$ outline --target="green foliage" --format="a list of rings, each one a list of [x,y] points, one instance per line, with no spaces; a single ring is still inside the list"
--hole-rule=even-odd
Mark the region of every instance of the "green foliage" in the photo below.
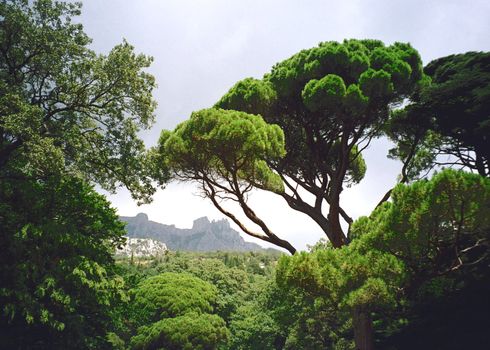
[[[302,92],[303,101],[306,107],[313,112],[330,108],[335,109],[337,105],[341,104],[346,92],[346,87],[342,78],[334,74],[329,74],[319,80],[314,79],[309,81]]]
[[[62,172],[66,172],[97,183],[107,190],[113,190],[122,184],[128,188],[136,199],[146,202],[154,190],[146,173],[144,144],[136,134],[143,128],[147,128],[153,123],[156,104],[151,94],[155,84],[154,78],[143,70],[151,64],[152,58],[135,54],[132,46],[125,42],[116,46],[106,55],[98,55],[89,49],[90,41],[80,24],[73,23],[72,18],[80,14],[80,3],[68,3],[45,0],[34,1],[10,0],[0,3],[0,48],[2,53],[0,61],[0,175],[10,177],[22,175],[42,177]]]
[[[230,324],[231,339],[228,349],[252,350],[257,349],[273,349],[277,348],[275,343],[279,339],[280,329],[278,325],[264,306],[249,302],[239,307],[234,315]]]
[[[134,311],[136,323],[140,326],[136,335],[131,338],[131,347],[137,349],[157,349],[162,348],[177,349],[216,349],[218,345],[226,340],[228,336],[228,331],[224,320],[217,315],[212,315],[218,292],[214,286],[198,278],[186,273],[175,273],[167,272],[143,280],[132,292],[132,307]]]
[[[432,84],[423,96],[424,108],[428,108],[435,117],[434,129],[443,136],[450,137],[452,145],[469,148],[482,158],[482,165],[487,171],[486,175],[489,175],[490,157],[488,149],[488,135],[490,131],[490,121],[488,111],[488,105],[490,101],[490,52],[468,52],[468,53],[440,58],[428,64],[426,68],[427,74],[432,77]],[[475,160],[478,172],[479,162]]]
[[[287,289],[291,285],[304,289],[316,296],[325,298],[336,307],[352,310],[356,308],[371,310],[377,310],[395,306],[396,302],[397,288],[404,279],[404,266],[398,259],[387,253],[366,249],[364,242],[357,240],[346,246],[336,249],[330,248],[309,253],[301,253],[291,257],[284,257],[280,260],[277,270],[278,285]]]
[[[490,181],[475,174],[446,170],[434,176],[431,181],[419,181],[410,186],[399,185],[392,191],[393,202],[385,204],[374,212],[369,219],[358,220],[352,228],[353,236],[360,236],[373,248],[389,251],[405,262],[414,275],[429,275],[459,266],[464,267],[467,259],[475,260],[475,250],[468,256],[464,254],[466,248],[470,248],[479,241],[483,246],[475,247],[481,254],[488,239],[488,229],[490,225]],[[365,232],[370,233],[364,237]]]
[[[385,314],[384,343],[402,349],[439,346],[444,343],[447,348],[473,347],[469,344],[481,344],[483,333],[480,325],[488,322],[488,316],[478,311],[487,304],[488,286],[488,256],[490,224],[490,181],[476,174],[445,170],[428,181],[420,181],[408,186],[399,184],[393,191],[392,200],[375,210],[369,218],[359,218],[351,228],[355,241],[365,242],[367,249],[389,253],[403,263],[406,278],[400,286],[402,302],[394,316],[387,320]],[[420,344],[420,337],[432,340]],[[426,329],[435,330],[428,335]],[[400,318],[406,320],[398,324]]]
[[[294,253],[296,249],[289,243],[276,236],[248,205],[248,194],[254,187],[278,193],[284,193],[284,185],[280,176],[269,167],[268,161],[272,159],[278,160],[284,156],[284,134],[278,126],[266,123],[260,116],[238,111],[233,111],[213,108],[192,113],[190,119],[178,125],[173,132],[162,131],[158,146],[152,150],[150,156],[152,163],[154,178],[158,181],[166,176],[168,169],[175,180],[197,182],[204,196],[210,199],[216,208],[235,222],[246,233],[252,236],[274,244]],[[235,201],[248,219],[261,228],[261,233],[252,232],[235,214],[225,209],[222,202],[229,199]]]
[[[224,96],[220,104],[238,106],[240,107],[234,109],[250,113],[256,113],[262,115],[267,113],[273,105],[277,97],[276,93],[270,82],[259,80],[252,78],[246,78],[235,85],[228,94]]]
[[[246,297],[246,292],[250,287],[249,277],[246,272],[235,267],[229,268],[220,260],[213,258],[189,261],[189,265],[184,271],[202,279],[216,287],[217,291],[216,304],[215,308],[218,315],[227,320],[240,304]],[[170,268],[166,264],[158,267],[158,270]]]
[[[170,252],[161,258],[150,261],[137,261],[131,265],[129,261],[121,260],[118,264],[118,273],[124,277],[127,286],[133,286],[133,300],[123,309],[124,323],[116,332],[118,337],[129,344],[133,335],[133,341],[144,342],[153,326],[149,316],[156,316],[160,313],[151,305],[145,308],[141,303],[137,304],[135,299],[136,291],[149,279],[169,273],[187,279],[194,279],[208,286],[211,284],[216,295],[210,302],[214,308],[212,313],[222,318],[230,330],[228,344],[223,342],[218,347],[224,349],[244,346],[247,341],[241,335],[252,334],[245,328],[252,324],[247,321],[240,323],[235,327],[234,322],[249,316],[259,320],[262,316],[254,312],[259,312],[260,308],[254,306],[256,300],[262,300],[265,293],[266,281],[271,280],[271,274],[281,253],[274,251],[267,252],[251,252],[243,253],[221,252],[204,253],[184,252]],[[146,333],[138,337],[136,329],[141,326],[145,326]],[[262,335],[265,342],[274,335],[264,333]],[[255,310],[252,314],[241,310],[251,309]],[[183,291],[178,286],[172,289]],[[147,298],[141,289],[142,298]],[[241,333],[237,337],[234,333]],[[184,291],[181,295],[188,294]]]
[[[169,273],[165,273],[157,276],[150,277],[142,281],[139,285],[133,292],[133,299],[134,307],[144,315],[147,321],[156,321],[162,318],[170,318],[182,315],[190,312],[205,313],[209,313],[213,311],[213,304],[215,301],[217,292],[215,287],[198,278],[185,274]]]
[[[2,345],[13,349],[22,345],[30,348],[35,344],[53,349],[64,348],[100,348],[105,342],[105,333],[111,329],[112,308],[128,298],[122,290],[123,280],[114,273],[112,254],[115,247],[123,242],[124,226],[119,222],[115,211],[103,197],[95,192],[93,188],[76,179],[51,180],[47,181],[2,181],[0,187],[0,245],[2,249],[0,260],[0,302],[2,306],[0,317],[0,334],[4,341]]]
[[[173,318],[168,318],[154,323],[150,326],[144,326],[140,328],[139,334],[131,339],[131,348],[137,350],[167,349],[198,350],[207,350],[216,349],[218,345],[227,339],[228,335],[228,331],[222,318],[216,315],[192,313],[193,312]]]

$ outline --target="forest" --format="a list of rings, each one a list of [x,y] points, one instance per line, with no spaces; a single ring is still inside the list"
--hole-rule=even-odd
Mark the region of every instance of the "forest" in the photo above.
[[[147,71],[154,58],[140,53],[125,39],[107,54],[96,53],[82,25],[75,20],[82,13],[81,3],[46,0],[3,0],[0,5],[0,349],[242,349],[334,349],[338,350],[481,349],[489,343],[490,309],[490,52],[456,52],[423,65],[419,52],[407,42],[386,43],[375,39],[350,39],[321,42],[275,64],[260,78],[245,78],[235,83],[215,104],[196,111],[172,130],[162,130],[157,145],[146,146],[139,132],[150,129],[156,120],[155,77]],[[134,201],[149,204],[157,190],[175,182],[196,184],[202,196],[245,234],[278,247],[282,251],[198,253],[171,251],[156,259],[114,259],[115,249],[125,243],[125,228],[112,204],[99,190],[113,192],[122,187],[129,190]],[[379,194],[379,203],[369,216],[354,217],[341,199],[344,190],[361,182],[370,164],[362,156],[373,140],[384,138],[394,144],[387,157],[399,161],[400,173],[392,190]],[[281,198],[290,210],[301,213],[321,228],[325,238],[302,252],[278,232],[274,231],[248,198],[254,191],[265,191]]]

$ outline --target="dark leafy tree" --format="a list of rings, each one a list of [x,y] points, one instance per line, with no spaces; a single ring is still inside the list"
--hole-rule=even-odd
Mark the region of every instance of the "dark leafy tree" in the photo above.
[[[127,298],[122,290],[123,280],[115,274],[112,254],[115,247],[123,242],[124,228],[110,204],[90,186],[79,180],[66,178],[61,180],[52,179],[48,181],[0,181],[0,285],[0,329],[1,347],[11,349],[104,349],[106,333],[112,329],[112,309]]]
[[[476,171],[483,176],[490,176],[490,145],[488,137],[490,130],[490,52],[468,52],[464,54],[452,55],[434,60],[425,67],[425,73],[432,78],[430,84],[426,84],[423,89],[413,96],[413,102],[395,116],[388,134],[397,143],[397,148],[392,151],[392,156],[403,159],[411,171],[407,178],[412,178],[425,170],[430,169],[435,165],[444,165],[461,166]]]
[[[112,255],[114,247],[122,242],[123,226],[105,200],[86,183],[96,183],[111,191],[124,184],[139,201],[148,201],[154,190],[146,173],[144,144],[137,136],[137,132],[153,123],[155,104],[150,93],[155,85],[153,77],[144,71],[151,62],[151,58],[135,54],[133,48],[126,42],[116,46],[106,55],[99,55],[89,49],[91,41],[83,31],[82,26],[73,22],[73,17],[79,15],[81,4],[42,0],[8,0],[0,2],[0,245],[2,251],[0,270],[1,328],[2,340],[8,339],[7,348],[104,348],[106,334],[119,322],[116,318],[109,322],[108,310],[120,299],[125,299],[121,293],[122,280],[115,276]]]

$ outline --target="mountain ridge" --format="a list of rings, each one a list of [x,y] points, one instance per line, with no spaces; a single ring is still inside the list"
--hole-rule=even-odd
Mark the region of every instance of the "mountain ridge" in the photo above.
[[[205,216],[199,218],[194,220],[192,228],[188,229],[178,228],[174,225],[169,225],[149,220],[148,215],[144,213],[140,213],[133,217],[120,216],[120,220],[126,223],[126,228],[127,236],[131,238],[148,238],[165,243],[168,249],[176,251],[196,251],[200,252],[215,251],[262,251],[267,249],[255,243],[245,241],[238,232],[231,227],[227,219],[215,220],[211,221]]]

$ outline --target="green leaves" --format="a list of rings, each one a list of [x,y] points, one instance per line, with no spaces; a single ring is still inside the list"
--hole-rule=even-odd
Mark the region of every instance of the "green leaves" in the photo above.
[[[217,108],[238,110],[250,113],[261,114],[268,114],[277,97],[272,85],[268,82],[251,78],[247,78],[236,83],[234,87],[216,103],[215,107]]]
[[[108,55],[98,55],[89,48],[90,40],[83,31],[81,24],[73,24],[71,17],[80,14],[80,3],[67,4],[62,2],[42,1],[27,2],[19,0],[12,0],[1,3],[0,50],[5,53],[0,57],[0,148],[0,174],[11,176],[25,175],[43,177],[57,173],[67,173],[101,185],[105,189],[111,191],[122,185],[127,187],[135,199],[143,202],[149,201],[154,189],[147,173],[145,147],[138,135],[139,130],[150,127],[153,122],[156,103],[152,97],[152,91],[156,85],[153,77],[144,70],[153,62],[149,56],[134,54],[134,48],[126,42],[114,47]]]
[[[361,90],[363,94],[371,98],[380,98],[384,96],[388,96],[394,91],[393,86],[391,82],[391,75],[387,72],[383,70],[377,71],[373,69],[369,69],[361,74],[359,84]]]
[[[403,264],[394,257],[380,251],[366,250],[362,243],[353,241],[349,246],[335,249],[331,248],[318,250],[311,253],[304,253],[290,257],[283,257],[280,261],[277,271],[278,283],[286,288],[290,285],[300,288],[318,297],[325,298],[339,307],[347,307],[350,311],[357,307],[367,308],[372,310],[394,305],[396,298],[396,289],[403,279]]]
[[[131,339],[131,345],[132,349],[140,349],[144,350],[157,349],[168,349],[197,350],[216,349],[218,345],[227,339],[229,333],[223,320],[219,316],[207,314],[201,314],[190,313],[170,319],[164,319],[149,326],[140,327],[139,334]]]
[[[401,290],[411,284],[413,280],[437,284],[439,276],[453,273],[459,269],[470,271],[482,267],[488,259],[485,251],[488,247],[488,229],[490,225],[490,183],[487,179],[475,174],[447,170],[438,174],[430,181],[420,181],[409,186],[399,185],[393,190],[392,203],[388,202],[373,212],[369,218],[360,218],[351,227],[353,241],[349,245],[335,249],[328,247],[288,257],[282,257],[277,268],[277,282],[284,288],[300,288],[316,296],[328,299],[340,307],[359,308],[372,311],[394,306]]]
[[[487,106],[490,100],[490,52],[467,52],[467,53],[439,58],[429,63],[425,69],[428,77],[414,96],[412,103],[405,107],[403,112],[398,115],[393,122],[388,134],[397,144],[397,148],[391,152],[401,158],[406,153],[405,149],[407,144],[413,144],[424,150],[424,154],[418,154],[418,160],[425,158],[431,161],[416,163],[413,172],[417,175],[422,171],[430,168],[433,164],[446,163],[453,163],[477,171],[482,177],[490,174],[488,143],[487,136],[490,132]],[[440,154],[451,155],[453,160],[446,162],[435,159]]]
[[[481,257],[483,246],[473,251],[471,256],[460,253],[480,240],[480,244],[488,239],[486,232],[490,226],[489,216],[490,210],[488,205],[490,189],[488,180],[475,174],[446,170],[436,175],[431,181],[419,181],[410,186],[399,185],[392,191],[393,202],[385,204],[373,212],[369,220],[360,220],[351,227],[354,236],[362,235],[364,241],[373,248],[391,252],[406,263],[411,273],[421,276],[448,272],[455,267],[464,269],[466,264]]]
[[[366,167],[360,152],[372,139],[378,137],[389,119],[391,107],[403,101],[419,87],[423,78],[421,59],[417,52],[408,44],[398,43],[388,46],[377,40],[352,40],[340,42],[323,42],[316,47],[304,50],[277,64],[261,80],[247,79],[233,86],[217,105],[227,109],[234,109],[260,114],[267,122],[279,125],[285,134],[286,157],[279,161],[269,161],[268,165],[278,174],[289,189],[302,188],[311,194],[311,201],[304,201],[305,196],[278,190],[275,185],[264,188],[280,194],[292,208],[308,215],[323,228],[329,239],[337,248],[345,243],[345,235],[340,224],[340,195],[344,187],[357,183],[363,178]],[[326,204],[330,207],[328,215],[323,211]],[[257,96],[251,104],[251,96]]]

